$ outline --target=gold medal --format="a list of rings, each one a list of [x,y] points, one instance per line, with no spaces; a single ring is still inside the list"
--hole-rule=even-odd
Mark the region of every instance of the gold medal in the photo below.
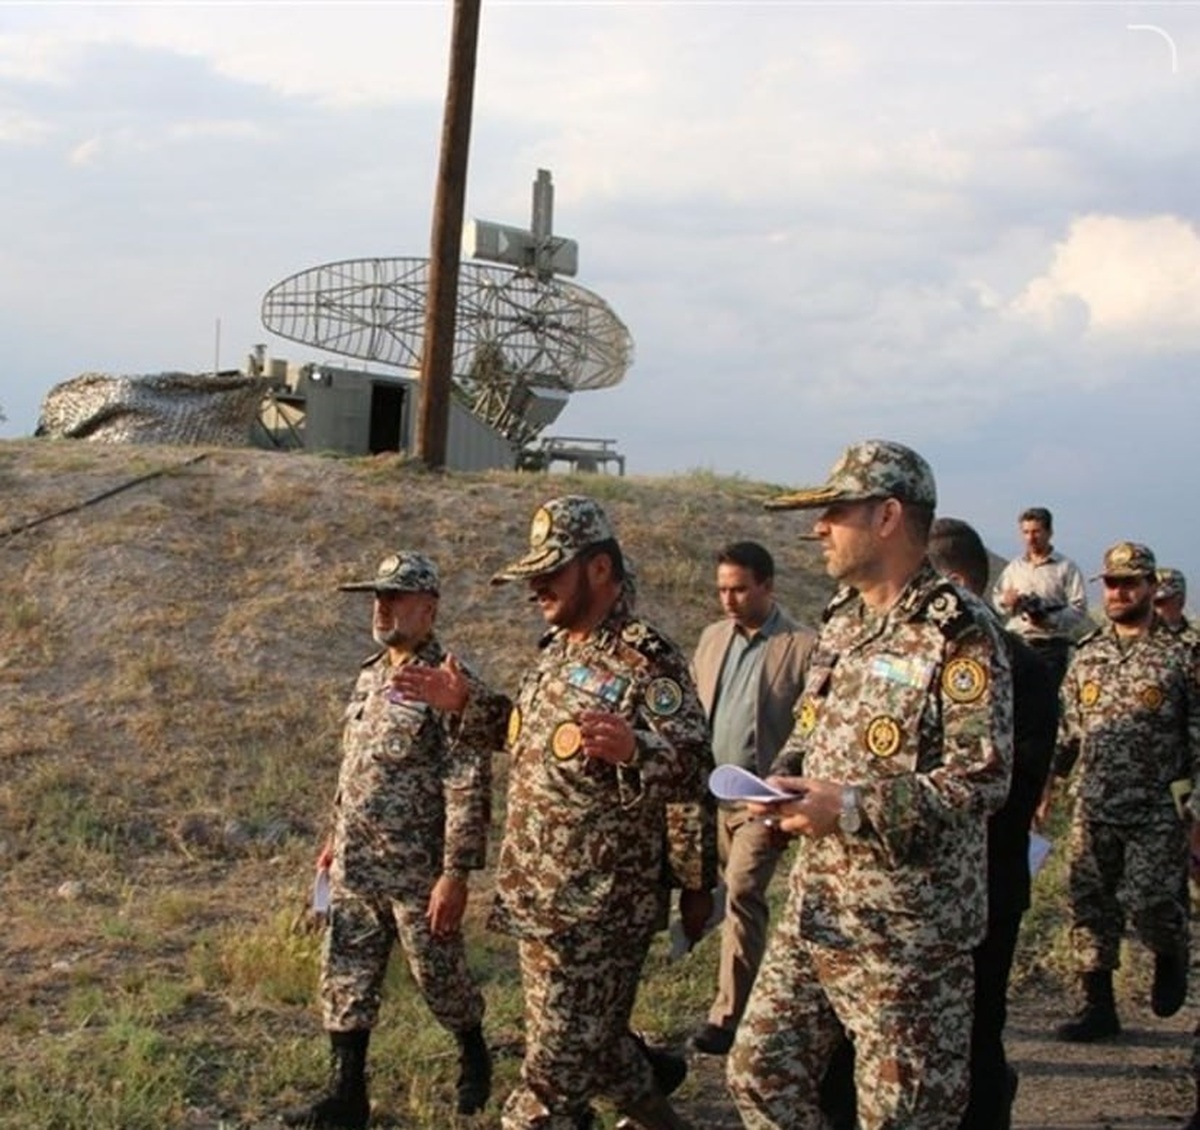
[[[566,721],[558,725],[553,733],[551,741],[551,749],[556,759],[567,760],[575,756],[582,744],[582,733],[578,724],[573,721]]]
[[[896,720],[888,716],[876,716],[867,726],[865,734],[865,743],[869,751],[878,758],[887,758],[893,756],[900,747],[902,734],[901,727]]]
[[[975,659],[967,657],[960,657],[950,660],[944,670],[942,680],[942,688],[947,698],[956,703],[972,703],[982,696],[988,685],[988,675],[983,666]]]

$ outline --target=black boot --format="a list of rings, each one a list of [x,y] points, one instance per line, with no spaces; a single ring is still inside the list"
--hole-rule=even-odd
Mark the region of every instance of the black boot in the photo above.
[[[631,1036],[649,1064],[656,1088],[664,1095],[669,1096],[682,1084],[688,1074],[688,1065],[683,1057],[663,1048],[650,1045],[641,1033],[631,1031]]]
[[[490,1097],[492,1076],[492,1061],[480,1024],[456,1035],[460,1051],[460,1072],[457,1083],[457,1113],[465,1115],[473,1114],[483,1109]]]
[[[1115,1008],[1111,970],[1086,972],[1082,977],[1085,999],[1084,1006],[1075,1017],[1061,1025],[1057,1030],[1057,1037],[1063,1041],[1088,1043],[1114,1036],[1120,1033],[1120,1025]]]
[[[367,1029],[347,1032],[331,1032],[332,1081],[330,1091],[327,1095],[310,1106],[285,1112],[281,1117],[285,1125],[313,1130],[366,1130],[369,1118],[369,1105],[365,1076],[366,1057],[370,1034]]]
[[[1188,953],[1185,947],[1179,949],[1155,954],[1151,1001],[1152,1012],[1158,1017],[1165,1018],[1175,1015],[1182,1006],[1186,997],[1188,974]]]

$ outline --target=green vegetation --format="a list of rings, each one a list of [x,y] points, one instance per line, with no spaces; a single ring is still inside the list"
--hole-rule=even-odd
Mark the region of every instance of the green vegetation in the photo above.
[[[370,651],[368,598],[335,590],[395,548],[420,548],[437,559],[444,577],[441,636],[501,686],[513,689],[541,627],[518,590],[491,588],[490,574],[524,548],[533,508],[550,495],[585,491],[602,498],[638,571],[639,607],[688,648],[716,610],[711,587],[712,552],[724,541],[754,537],[776,553],[781,600],[799,617],[814,621],[829,592],[801,517],[765,513],[759,503],[776,488],[702,471],[661,479],[512,474],[433,475],[399,458],[351,460],[251,451],[212,451],[206,459],[0,542],[6,565],[0,576],[0,841],[7,915],[0,941],[0,988],[7,1006],[0,1021],[0,1127],[111,1130],[252,1127],[323,1086],[327,1052],[314,999],[319,941],[304,913],[313,860],[323,835],[337,768],[339,717],[359,662]],[[452,1042],[431,1020],[397,956],[370,1060],[379,1122],[442,1130],[459,1124],[450,1107],[456,1063]],[[0,444],[1,528],[81,502],[148,471],[184,463],[192,450],[18,441]],[[715,938],[673,964],[662,940],[652,953],[635,1019],[655,1040],[682,1041],[707,1010],[715,982]],[[484,929],[487,875],[475,879],[468,930],[473,963],[484,979],[500,1097],[519,1070],[521,1004],[513,946]],[[1064,972],[1060,852],[1044,872],[1020,961],[1020,976],[1039,985],[1060,984]],[[680,1091],[680,1107],[704,1127],[714,1096],[692,1079]],[[498,1102],[468,1124],[487,1130],[499,1126]]]

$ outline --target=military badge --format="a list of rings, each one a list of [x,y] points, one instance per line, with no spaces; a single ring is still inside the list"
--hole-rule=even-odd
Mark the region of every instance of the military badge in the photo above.
[[[1094,706],[1100,697],[1100,688],[1098,683],[1091,681],[1087,681],[1082,686],[1080,690],[1080,702],[1084,708]]]
[[[800,734],[804,735],[809,733],[815,726],[817,718],[817,709],[813,700],[806,698],[799,709],[797,716],[797,727]]]
[[[942,678],[942,688],[947,698],[956,703],[972,703],[982,696],[988,685],[988,674],[982,665],[974,659],[966,657],[959,657],[951,660],[945,667]]]
[[[542,507],[537,510],[532,518],[530,532],[530,548],[536,548],[542,545],[550,535],[553,523],[552,515],[546,508]]]
[[[663,676],[651,681],[647,687],[645,696],[647,705],[650,711],[657,716],[671,716],[678,712],[683,702],[683,689],[677,681]]]
[[[558,725],[553,733],[551,741],[551,748],[555,757],[560,760],[567,760],[575,756],[582,744],[582,733],[578,724],[573,721],[566,721]]]
[[[1165,696],[1161,688],[1154,686],[1150,686],[1142,689],[1139,694],[1139,698],[1142,706],[1149,710],[1158,710],[1163,704],[1165,700]]]
[[[866,729],[865,736],[865,743],[870,753],[879,758],[888,758],[894,755],[900,747],[902,734],[900,726],[896,720],[888,716],[882,715],[871,720]]]
[[[506,740],[506,745],[511,748],[516,742],[521,732],[522,724],[521,712],[518,707],[513,707],[510,713],[507,727]]]

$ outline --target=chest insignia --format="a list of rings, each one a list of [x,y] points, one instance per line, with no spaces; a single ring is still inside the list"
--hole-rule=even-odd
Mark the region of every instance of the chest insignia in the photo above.
[[[1149,686],[1142,689],[1139,693],[1139,699],[1142,706],[1148,710],[1157,710],[1162,706],[1165,699],[1164,692],[1158,686]]]
[[[522,726],[522,718],[519,708],[514,707],[511,711],[509,716],[506,735],[506,745],[510,748],[514,746],[521,732]]]
[[[797,718],[797,726],[800,734],[805,735],[812,731],[816,723],[817,717],[817,708],[812,699],[806,698],[801,705]]]
[[[879,758],[889,758],[897,752],[901,743],[901,728],[895,719],[885,715],[874,717],[868,724],[865,733],[865,743],[870,753]]]
[[[1088,708],[1094,706],[1099,699],[1100,695],[1100,688],[1098,683],[1089,680],[1083,683],[1080,690],[1080,702],[1083,707]]]
[[[553,733],[551,741],[551,748],[554,755],[558,760],[567,760],[575,756],[582,744],[582,734],[579,725],[571,720],[558,724]]]

